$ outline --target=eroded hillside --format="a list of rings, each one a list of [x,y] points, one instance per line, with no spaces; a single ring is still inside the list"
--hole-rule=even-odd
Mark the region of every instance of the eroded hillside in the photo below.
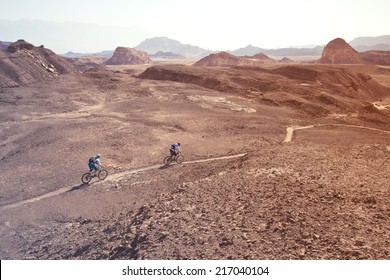
[[[300,65],[275,67],[270,69],[256,67],[242,66],[232,68],[214,67],[168,66],[151,66],[143,73],[138,76],[144,79],[165,80],[198,85],[210,89],[247,98],[253,102],[273,106],[281,106],[289,108],[315,116],[325,116],[337,113],[358,114],[363,111],[363,117],[367,119],[368,113],[375,115],[372,119],[385,121],[381,113],[373,108],[370,102],[388,97],[390,90],[377,82],[368,74],[351,71],[345,68],[328,66],[312,65]]]
[[[49,49],[44,48],[44,46],[36,47],[29,43],[23,40],[20,40],[11,44],[5,49],[0,49],[0,88],[21,86],[37,82],[42,82],[54,79],[60,75],[65,74],[76,73],[77,71],[74,65],[62,57],[57,55]]]

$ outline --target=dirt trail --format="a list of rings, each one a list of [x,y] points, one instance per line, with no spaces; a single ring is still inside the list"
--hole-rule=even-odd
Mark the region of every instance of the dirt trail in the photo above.
[[[47,193],[43,195],[33,198],[21,201],[0,207],[0,211],[8,209],[13,208],[30,203],[36,202],[41,200],[47,198],[60,195],[67,192],[80,187],[82,185],[77,185],[73,186],[68,186],[64,187],[52,192]],[[154,165],[132,170],[125,171],[113,174],[106,178],[105,181],[115,182],[124,177],[133,174],[154,169],[163,168],[163,165],[159,164],[160,165]],[[201,163],[211,161],[229,159],[235,158],[242,157],[246,155],[246,153],[241,153],[243,154],[239,154],[228,156],[219,157],[204,159],[196,160],[184,162],[181,164],[188,164]],[[100,184],[104,182],[102,181],[101,182],[97,182],[94,184]]]
[[[381,132],[388,133],[390,134],[390,131],[373,128],[369,127],[353,125],[337,124],[315,124],[317,125],[301,126],[295,126],[287,127],[286,132],[286,136],[284,142],[286,143],[291,142],[293,135],[294,131],[297,130],[309,129],[310,128],[325,126],[335,126],[346,127],[355,128],[364,129]]]

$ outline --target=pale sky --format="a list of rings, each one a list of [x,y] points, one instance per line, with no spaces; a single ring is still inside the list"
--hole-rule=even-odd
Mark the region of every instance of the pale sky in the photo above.
[[[189,44],[212,50],[234,50],[250,44],[262,48],[277,48],[295,46],[324,45],[335,38],[340,37],[347,41],[364,36],[390,35],[390,0],[384,0],[222,0],[86,0],[0,0],[0,20],[18,21],[22,19],[51,21],[59,23],[65,22],[86,23],[102,26],[112,26],[137,29],[138,34],[123,34],[122,43],[132,48],[148,38],[162,36],[177,40],[184,44]],[[107,49],[115,49],[118,43],[107,36],[101,36],[108,38],[105,42],[103,37],[100,43],[90,47],[91,51]],[[0,41],[6,41],[29,37],[28,30],[18,32],[19,34],[6,35],[5,30],[0,30]],[[65,50],[68,41],[64,38],[63,44]],[[44,33],[39,40],[45,41]],[[88,50],[88,45],[83,50]]]

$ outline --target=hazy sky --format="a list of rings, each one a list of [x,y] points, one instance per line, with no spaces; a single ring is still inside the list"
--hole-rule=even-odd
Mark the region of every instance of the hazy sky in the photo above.
[[[265,48],[274,48],[294,46],[322,45],[337,37],[343,38],[347,41],[363,36],[377,36],[390,34],[390,0],[229,0],[108,0],[15,0],[11,1],[1,0],[0,20],[8,20],[15,21],[23,19],[62,22],[72,22],[96,24],[102,26],[111,26],[137,28],[145,33],[134,36],[126,33],[126,38],[123,42],[129,47],[137,45],[144,39],[160,36],[168,37],[186,44],[196,45],[206,49],[219,50],[232,50],[250,45]],[[110,42],[105,42],[105,45],[91,47],[94,51],[106,49],[110,46]],[[28,37],[29,34],[14,34],[19,38]],[[0,29],[0,40],[6,41],[15,39],[2,38],[2,33]],[[112,42],[111,49],[115,49],[117,42]],[[66,45],[66,39],[62,44]]]

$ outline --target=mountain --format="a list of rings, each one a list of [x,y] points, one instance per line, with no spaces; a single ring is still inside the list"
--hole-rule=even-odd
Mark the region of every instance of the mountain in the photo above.
[[[249,56],[261,53],[271,56],[320,56],[323,50],[323,46],[318,46],[311,48],[292,48],[270,49],[265,49],[257,47],[250,45],[249,45],[244,48],[241,48],[234,51],[230,51],[229,53],[239,56],[244,56],[249,55]]]
[[[237,56],[250,56],[255,55],[259,53],[264,53],[268,50],[257,47],[256,47],[252,45],[249,45],[243,48],[240,48],[236,50],[232,51],[229,51],[229,53],[230,53]]]
[[[389,51],[390,49],[390,35],[382,35],[384,36],[370,37],[359,37],[349,42],[350,45],[355,49],[360,52],[363,52],[369,50],[380,50]]]
[[[340,38],[336,38],[328,43],[325,47],[322,54],[321,58],[316,62],[324,64],[364,64],[365,62],[361,57],[359,53],[348,44],[344,39]]]
[[[155,54],[159,52],[169,52],[181,55],[185,57],[203,57],[213,52],[213,51],[205,49],[195,46],[187,44],[183,44],[178,41],[170,39],[166,37],[156,37],[148,39],[143,41],[138,45],[134,48],[146,52],[149,54]]]

